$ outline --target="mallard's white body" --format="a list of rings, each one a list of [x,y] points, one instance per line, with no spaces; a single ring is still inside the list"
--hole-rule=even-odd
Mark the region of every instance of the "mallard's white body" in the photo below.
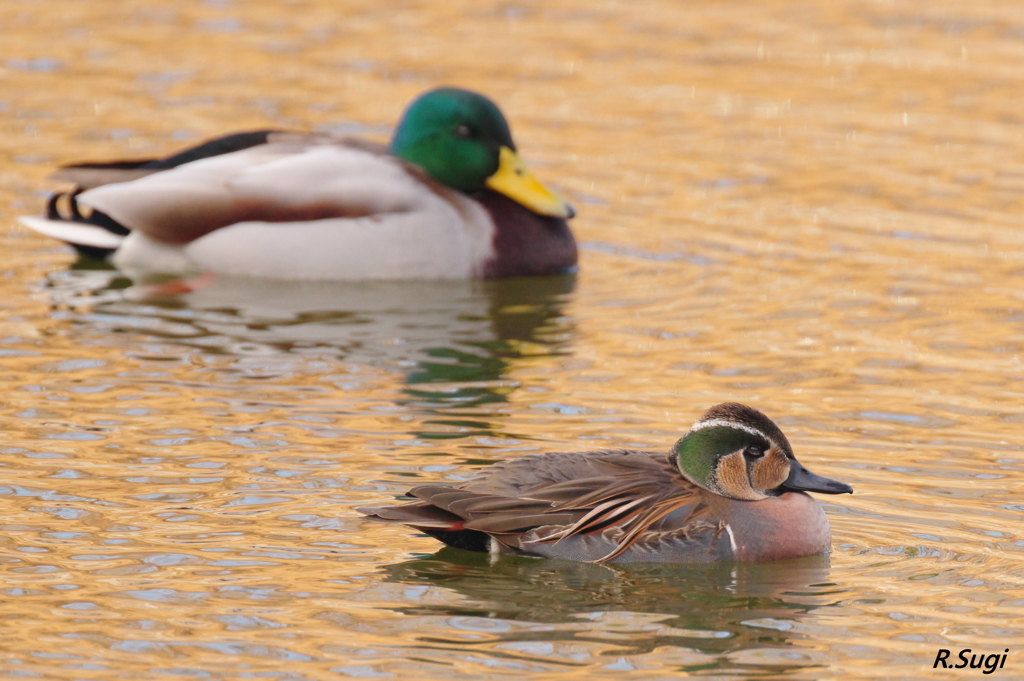
[[[106,183],[76,196],[77,204],[99,210],[132,231],[124,238],[97,227],[43,218],[21,218],[27,226],[59,238],[68,239],[69,231],[95,231],[95,241],[77,239],[77,243],[117,249],[110,261],[131,276],[152,273],[184,274],[206,272],[285,279],[351,280],[364,279],[469,279],[483,277],[485,264],[494,258],[495,223],[486,209],[472,198],[430,180],[419,169],[367,144],[315,136],[277,135],[266,144],[189,163],[126,182]]]

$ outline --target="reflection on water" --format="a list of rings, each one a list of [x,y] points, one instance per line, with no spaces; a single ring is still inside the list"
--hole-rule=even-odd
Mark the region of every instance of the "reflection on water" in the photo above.
[[[499,377],[504,368],[499,359],[540,353],[564,340],[565,329],[556,328],[564,302],[575,287],[575,275],[525,278],[487,282],[294,282],[222,277],[202,282],[186,294],[161,295],[161,288],[134,285],[110,269],[53,273],[47,287],[56,306],[88,305],[97,320],[110,325],[111,332],[140,329],[160,340],[169,340],[210,353],[230,354],[244,348],[271,353],[330,351],[338,359],[374,365],[401,366],[403,362],[436,359],[438,363],[409,378],[412,383],[461,380],[487,380]],[[493,356],[500,364],[462,371],[444,369],[445,365],[459,365],[460,356],[444,363],[444,351],[433,344],[471,346]]]
[[[669,645],[711,656],[756,648],[781,647],[806,639],[796,626],[807,613],[840,600],[843,590],[829,582],[828,556],[818,556],[769,564],[708,565],[700,566],[660,565],[606,566],[589,563],[512,557],[491,563],[487,555],[446,548],[434,555],[380,568],[389,582],[440,587],[463,598],[455,604],[393,604],[396,611],[415,616],[462,616],[556,624],[576,624],[620,613],[643,613],[656,618],[663,631],[655,636],[643,631],[623,632],[617,641],[623,654],[641,655]],[[533,640],[548,641],[566,638],[566,632],[539,631]],[[570,636],[576,640],[589,640],[585,629],[572,628]],[[517,634],[509,640],[530,640]],[[428,639],[435,644],[455,641]]]
[[[110,269],[76,269],[51,275],[48,289],[57,308],[88,304],[88,312],[76,319],[79,324],[111,334],[130,332],[202,354],[259,357],[264,365],[290,362],[291,354],[384,369],[404,377],[406,387],[396,404],[408,410],[438,417],[424,421],[435,429],[410,435],[431,439],[446,439],[496,433],[489,423],[452,410],[507,401],[518,385],[506,379],[514,362],[568,354],[573,327],[562,311],[575,288],[575,275],[536,277],[484,282],[293,282],[224,277],[201,281],[194,291],[174,296],[163,292],[175,290],[172,281],[163,288],[134,285]]]

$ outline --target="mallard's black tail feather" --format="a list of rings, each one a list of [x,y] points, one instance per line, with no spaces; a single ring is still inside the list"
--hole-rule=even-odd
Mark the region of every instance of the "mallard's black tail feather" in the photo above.
[[[165,158],[106,162],[85,162],[63,166],[50,178],[75,183],[74,190],[54,193],[49,197],[45,218],[33,217],[20,217],[20,222],[33,230],[66,242],[84,256],[102,260],[116,250],[130,230],[105,213],[79,204],[77,198],[83,191],[108,184],[130,181],[191,162],[241,150],[266,143],[270,135],[280,131],[272,130],[260,130],[228,135],[205,142]]]
[[[71,191],[53,193],[47,203],[46,218],[20,218],[21,222],[32,229],[67,242],[83,255],[94,259],[103,259],[119,247],[124,237],[131,231],[103,212],[86,207],[84,212],[76,199],[83,190],[80,186]]]

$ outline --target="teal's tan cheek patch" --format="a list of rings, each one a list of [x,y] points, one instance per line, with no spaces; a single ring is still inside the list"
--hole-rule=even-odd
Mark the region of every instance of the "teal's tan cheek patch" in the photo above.
[[[788,478],[790,471],[790,460],[777,448],[772,448],[755,464],[752,474],[752,482],[755,489],[762,491],[774,489],[780,485]]]
[[[750,481],[747,474],[747,467],[745,458],[741,450],[720,458],[716,472],[717,481],[722,493],[726,496],[736,499],[745,500],[757,500],[766,496],[751,488]]]

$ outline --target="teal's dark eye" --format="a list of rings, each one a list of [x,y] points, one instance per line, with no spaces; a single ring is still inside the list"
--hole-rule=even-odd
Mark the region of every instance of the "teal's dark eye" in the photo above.
[[[469,138],[473,136],[473,131],[468,125],[462,124],[457,127],[455,131],[455,136],[462,138]]]
[[[745,449],[743,453],[746,458],[751,459],[756,459],[764,456],[765,452],[761,447],[755,446],[750,446]]]

